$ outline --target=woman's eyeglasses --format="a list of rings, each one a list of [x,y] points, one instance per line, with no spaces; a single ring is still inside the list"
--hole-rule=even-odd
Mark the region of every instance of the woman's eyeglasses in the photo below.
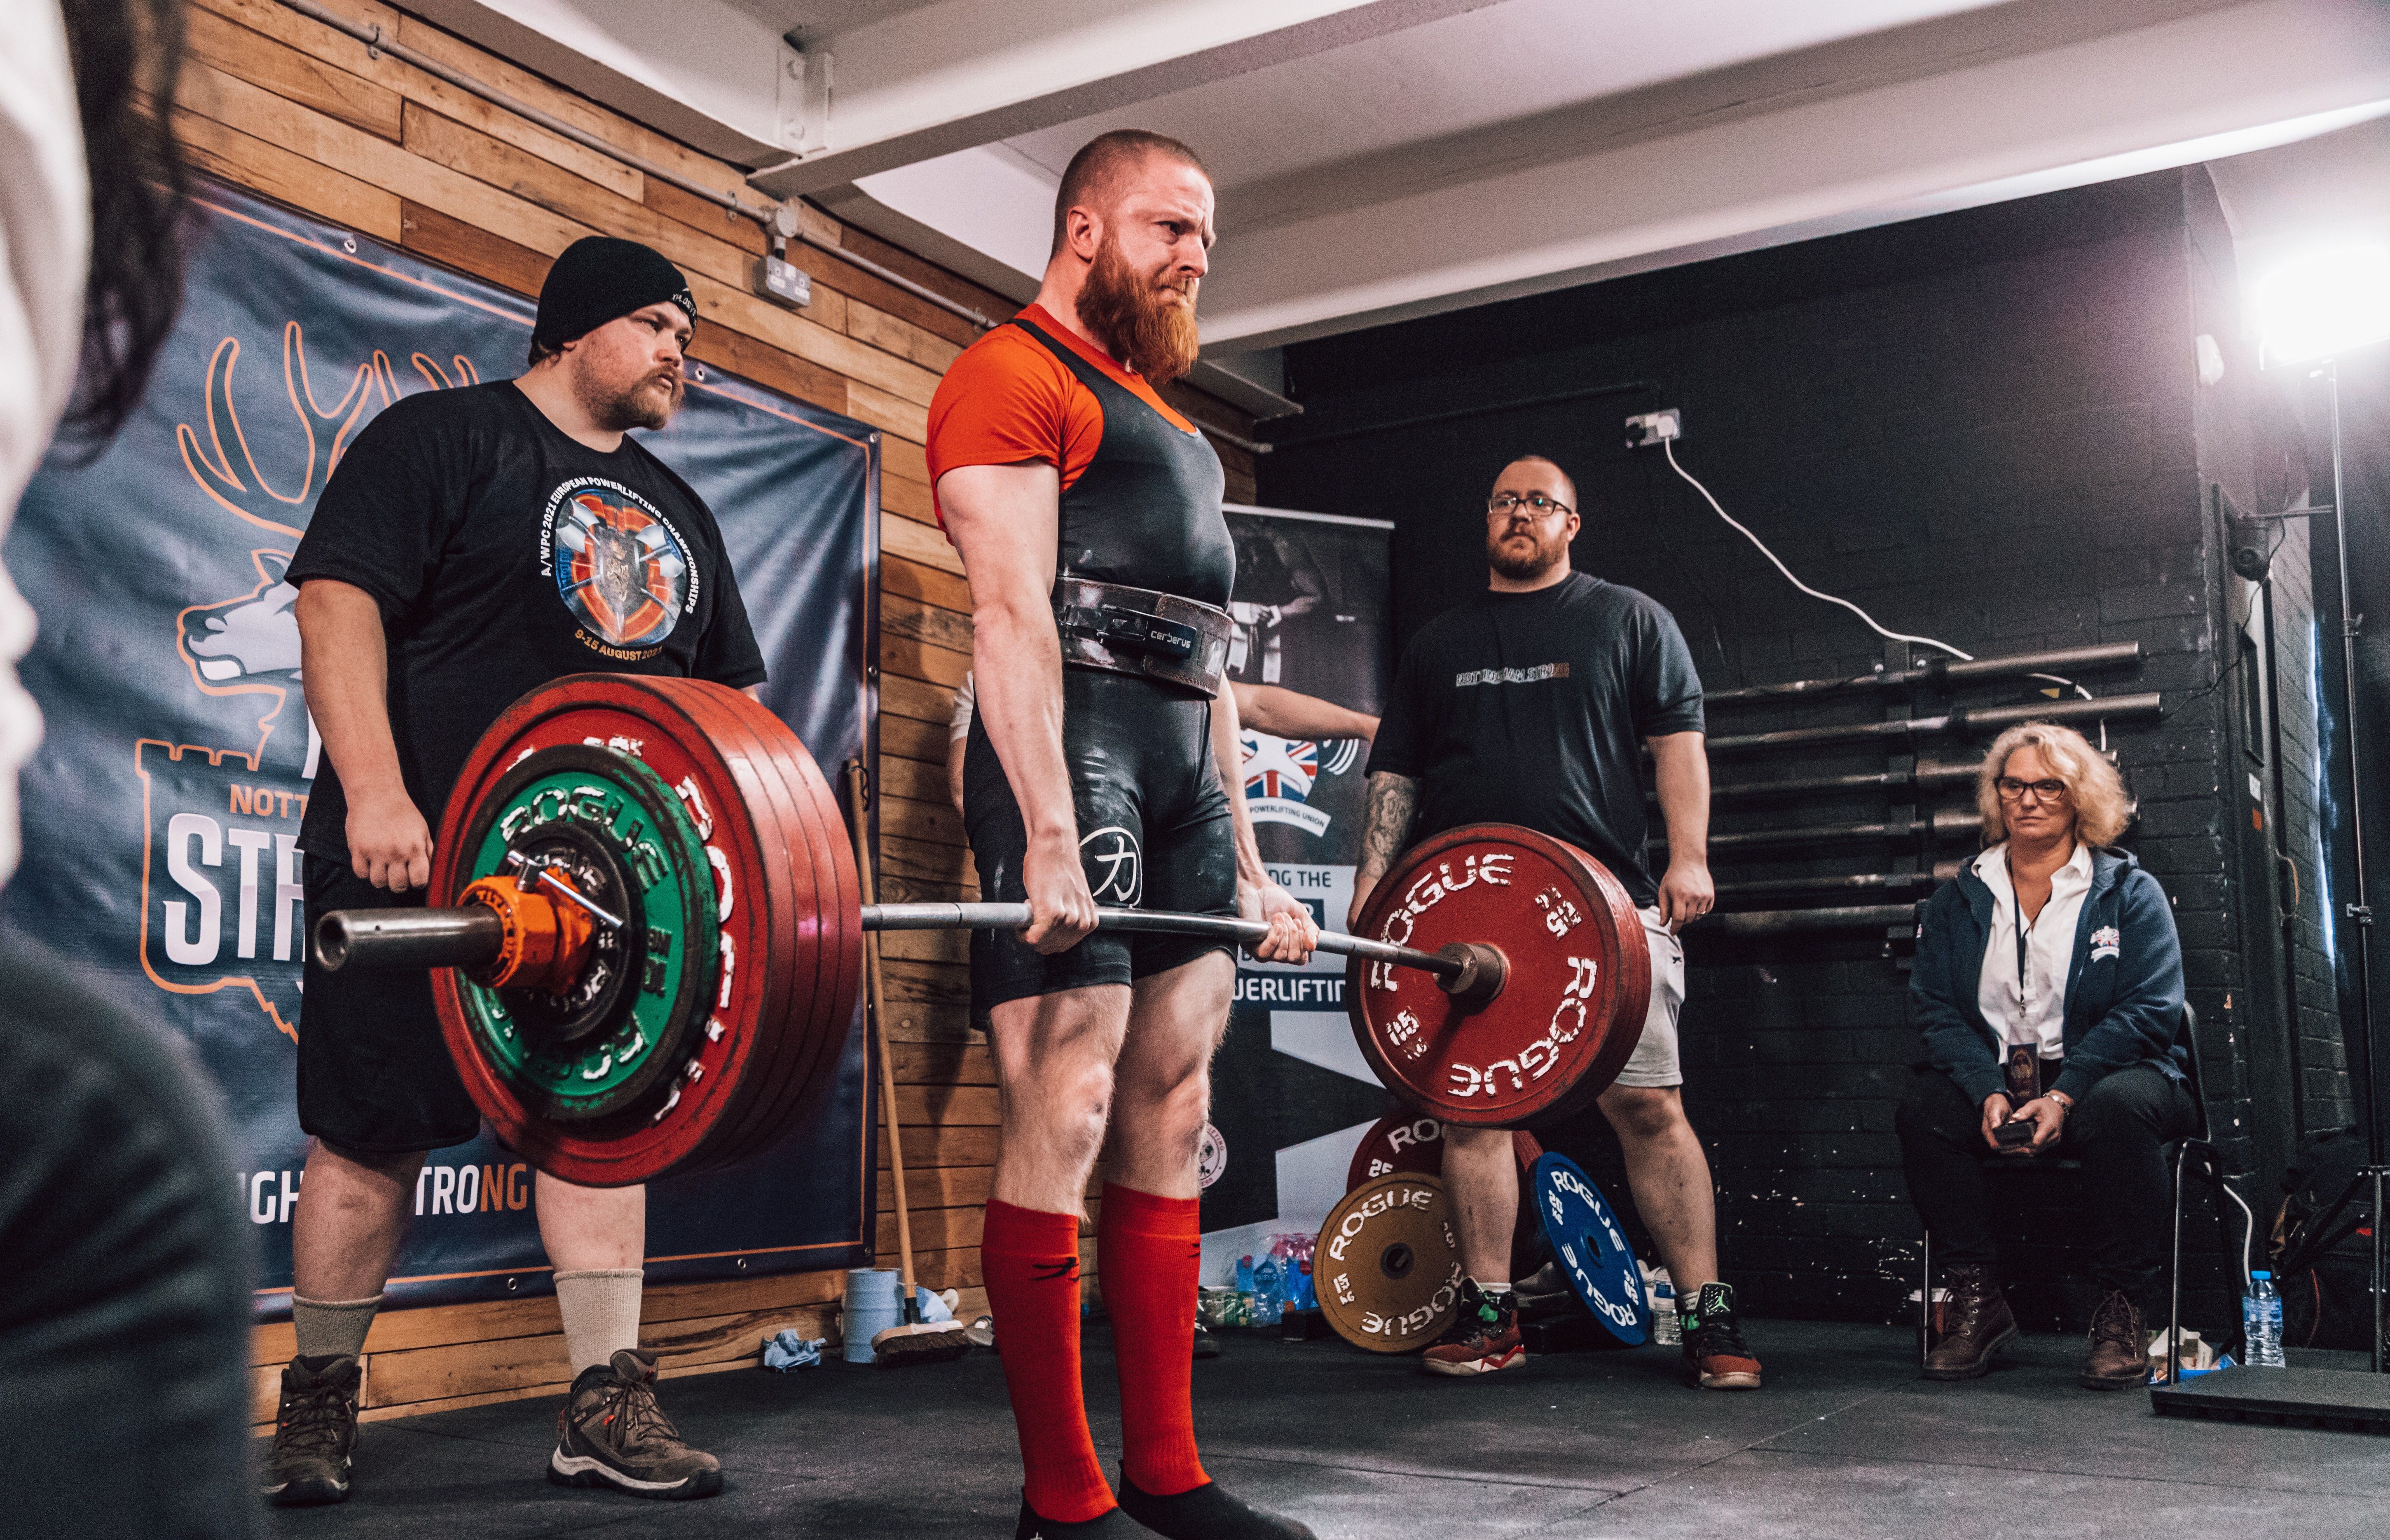
[[[1995,780],[1995,787],[2002,802],[2022,802],[2029,792],[2037,802],[2052,802],[2064,799],[2068,791],[2064,781],[2053,778],[2027,782],[2014,777],[2001,776]]]

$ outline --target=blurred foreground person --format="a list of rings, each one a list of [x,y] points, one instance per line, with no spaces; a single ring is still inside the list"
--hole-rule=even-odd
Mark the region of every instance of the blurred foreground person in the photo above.
[[[247,1470],[251,1257],[216,1099],[182,1042],[75,982],[60,960],[19,936],[0,936],[0,1409],[26,1479],[13,1482],[0,1526],[9,1536],[196,1540],[252,1535],[257,1526]],[[173,228],[182,202],[171,134],[140,105],[167,98],[180,52],[181,9],[169,0],[22,0],[0,28],[0,534],[63,419],[70,443],[96,450],[131,413],[173,321],[182,285]],[[16,776],[40,741],[41,717],[14,672],[34,636],[32,610],[0,572],[0,881],[20,854]]]

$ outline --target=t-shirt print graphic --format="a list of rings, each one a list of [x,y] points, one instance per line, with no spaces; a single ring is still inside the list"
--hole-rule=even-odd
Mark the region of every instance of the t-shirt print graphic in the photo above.
[[[560,488],[551,501],[556,580],[561,599],[591,635],[584,637],[610,656],[638,658],[651,655],[672,633],[687,605],[690,583],[687,549],[667,520],[638,494],[615,482],[589,478]]]

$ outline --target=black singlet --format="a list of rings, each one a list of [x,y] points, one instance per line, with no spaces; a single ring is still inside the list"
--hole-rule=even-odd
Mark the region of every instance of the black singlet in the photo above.
[[[1235,913],[1236,881],[1231,811],[1210,750],[1211,702],[1146,678],[1065,668],[1063,733],[1086,874],[1098,905],[1225,915]],[[1091,391],[1103,412],[1104,431],[1093,460],[1059,499],[1057,574],[1124,584],[1225,607],[1234,587],[1235,553],[1221,507],[1226,481],[1217,456],[1200,433],[1184,432],[1142,399],[1029,321],[1011,322],[1047,349]],[[1098,932],[1060,955],[1041,956],[1009,932],[974,931],[971,955],[974,1009],[980,1014],[1009,1001],[1103,983],[1124,984],[1175,969],[1225,944],[1191,937]],[[1027,898],[1021,873],[1027,836],[1019,805],[980,715],[975,714],[965,752],[965,818],[986,902],[1019,903]]]

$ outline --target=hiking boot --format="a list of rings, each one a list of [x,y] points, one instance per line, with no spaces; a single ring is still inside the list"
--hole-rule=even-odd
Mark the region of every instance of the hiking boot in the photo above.
[[[1515,1367],[1526,1357],[1518,1326],[1515,1291],[1506,1292],[1498,1305],[1487,1298],[1472,1278],[1462,1280],[1458,1316],[1450,1328],[1422,1354],[1426,1372],[1453,1376],[1474,1375]]]
[[[357,1359],[348,1354],[297,1357],[284,1369],[276,1431],[262,1494],[277,1506],[309,1506],[343,1502],[349,1494],[362,1372]]]
[[[1990,1370],[1998,1354],[2020,1335],[2008,1304],[1985,1264],[1951,1264],[1944,1269],[1947,1297],[1945,1316],[1946,1331],[1926,1357],[1921,1377],[1934,1380],[1959,1380],[1980,1377]]]
[[[2124,1290],[2109,1289],[2092,1317],[2087,1353],[2077,1381],[2088,1390],[2112,1391],[2134,1388],[2144,1383],[2150,1371],[2140,1309]]]
[[[1719,1282],[1703,1283],[1690,1311],[1680,1311],[1683,1375],[1688,1385],[1708,1390],[1757,1390],[1762,1385],[1762,1367],[1740,1336],[1732,1287]]]
[[[689,1447],[659,1406],[653,1391],[657,1356],[637,1349],[618,1350],[608,1364],[589,1367],[577,1377],[559,1418],[559,1442],[549,1465],[549,1481],[563,1486],[610,1486],[637,1495],[669,1499],[700,1498],[720,1491],[720,1464],[713,1456]]]

